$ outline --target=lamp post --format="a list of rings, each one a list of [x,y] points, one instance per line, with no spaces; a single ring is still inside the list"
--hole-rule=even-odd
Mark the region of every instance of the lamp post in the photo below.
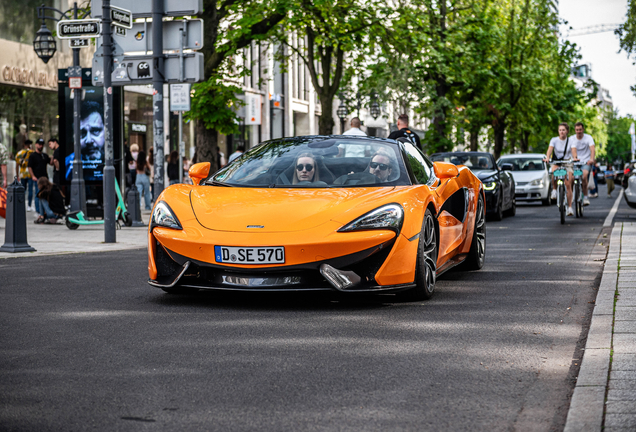
[[[71,184],[71,212],[81,211],[86,215],[86,210],[85,183],[83,177],[83,171],[81,157],[80,122],[81,90],[79,93],[74,88],[73,107],[73,118],[74,150],[73,173]],[[70,10],[66,13],[54,8],[46,6],[44,4],[37,8],[38,18],[42,20],[42,25],[33,42],[34,50],[38,56],[46,64],[52,58],[56,51],[56,42],[46,25],[45,20],[49,19],[57,22],[60,19],[46,15],[47,11],[55,12],[65,19],[71,19],[67,14]],[[79,48],[73,48],[73,65],[76,69],[80,67]],[[77,3],[74,3],[73,10],[73,18],[78,19],[78,10]]]
[[[345,120],[348,114],[348,110],[344,103],[344,101],[342,95],[338,98],[340,99],[340,104],[337,110],[337,114],[340,119],[341,127],[341,134],[345,133],[344,132],[345,124]]]
[[[374,120],[376,120],[381,114],[381,109],[379,104],[377,101],[378,96],[376,92],[371,95],[372,102],[370,108],[370,113]]]

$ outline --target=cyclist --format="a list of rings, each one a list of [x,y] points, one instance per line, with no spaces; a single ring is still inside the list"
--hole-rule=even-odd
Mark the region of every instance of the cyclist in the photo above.
[[[548,150],[544,159],[544,162],[549,162],[554,151],[554,160],[562,161],[576,159],[577,156],[576,149],[570,144],[568,136],[569,130],[569,125],[566,123],[560,123],[558,129],[559,136],[551,139]],[[566,182],[567,198],[568,207],[566,213],[569,216],[573,216],[574,212],[572,206],[572,195],[573,173],[573,167],[571,163],[564,166],[568,174],[568,177]],[[552,178],[553,188],[551,194],[551,199],[556,199],[557,195],[557,183],[555,177]],[[553,172],[557,169],[557,165],[552,165],[551,170]]]
[[[593,139],[590,135],[584,133],[584,124],[578,121],[575,125],[575,135],[569,138],[572,142],[572,146],[577,152],[581,161],[586,164],[582,168],[583,173],[582,184],[584,196],[583,201],[583,205],[586,206],[590,204],[588,197],[588,184],[589,174],[595,162],[595,143]]]

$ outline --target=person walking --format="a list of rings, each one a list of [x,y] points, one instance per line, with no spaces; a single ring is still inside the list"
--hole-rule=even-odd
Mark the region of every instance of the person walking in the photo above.
[[[595,163],[592,167],[591,176],[594,182],[594,188],[590,189],[589,198],[594,198],[598,197],[598,183],[597,176],[600,171],[599,164],[600,163],[596,162]]]
[[[608,165],[607,169],[604,174],[607,186],[607,196],[608,198],[612,198],[612,193],[615,188],[614,177],[615,179],[615,173],[612,165]]]
[[[43,153],[44,143],[44,139],[38,139],[35,144],[35,151],[30,156],[28,164],[29,173],[35,185],[41,177],[48,177],[47,168],[50,162],[49,156],[45,153]],[[40,205],[38,196],[36,194],[35,199],[35,210],[39,216],[40,214]]]
[[[49,164],[53,165],[54,169],[53,179],[53,183],[59,186],[60,184],[60,173],[59,169],[60,167],[59,144],[56,138],[52,138],[48,140],[48,144],[49,148],[53,151],[53,155]]]
[[[30,175],[28,167],[30,156],[34,151],[31,149],[32,141],[27,139],[23,143],[23,147],[16,155],[15,159],[18,170],[18,177],[24,188],[27,196],[27,212],[35,211],[35,207],[33,205],[34,190],[35,184]]]
[[[353,117],[350,122],[351,128],[344,132],[343,135],[363,136],[367,136],[367,134],[360,129],[361,123],[360,119],[357,117]]]
[[[169,180],[169,185],[179,184],[179,155],[177,150],[173,150],[169,156],[167,167],[167,173]]]
[[[408,125],[409,119],[407,114],[400,114],[397,120],[397,124],[398,130],[391,132],[391,134],[387,137],[394,140],[400,137],[406,137],[421,150],[423,151],[419,136],[415,133],[410,130]]]
[[[239,145],[238,147],[237,145],[236,151],[230,155],[228,160],[228,164],[235,160],[235,159],[239,157],[245,152],[245,148],[243,145]]]
[[[135,184],[141,198],[143,196],[146,210],[151,210],[151,185],[148,176],[150,170],[148,166],[148,163],[145,152],[140,151],[137,158],[136,165],[136,177]]]

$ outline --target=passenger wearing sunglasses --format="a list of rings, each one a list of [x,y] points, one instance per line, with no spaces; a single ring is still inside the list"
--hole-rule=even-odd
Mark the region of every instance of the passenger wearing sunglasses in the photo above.
[[[373,157],[369,165],[369,172],[377,177],[382,182],[387,182],[392,170],[390,164],[390,159],[388,155],[381,153],[376,153]]]
[[[312,182],[319,181],[319,177],[318,170],[315,158],[309,153],[303,153],[297,157],[295,165],[295,172],[292,184],[296,184],[303,181]]]

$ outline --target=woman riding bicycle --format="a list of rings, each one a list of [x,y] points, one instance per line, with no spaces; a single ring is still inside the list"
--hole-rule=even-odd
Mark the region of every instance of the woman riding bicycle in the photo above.
[[[544,159],[545,162],[549,162],[554,151],[554,161],[568,161],[577,158],[576,148],[570,144],[568,136],[570,126],[566,123],[560,123],[558,129],[559,136],[551,139],[548,150]],[[574,212],[572,206],[573,167],[571,163],[562,166],[566,169],[568,176],[566,183],[567,199],[568,206],[567,211],[567,216],[573,216]],[[551,200],[557,199],[557,182],[553,175],[552,183],[553,187],[551,194]],[[557,169],[557,165],[552,165],[551,170],[553,172]]]

